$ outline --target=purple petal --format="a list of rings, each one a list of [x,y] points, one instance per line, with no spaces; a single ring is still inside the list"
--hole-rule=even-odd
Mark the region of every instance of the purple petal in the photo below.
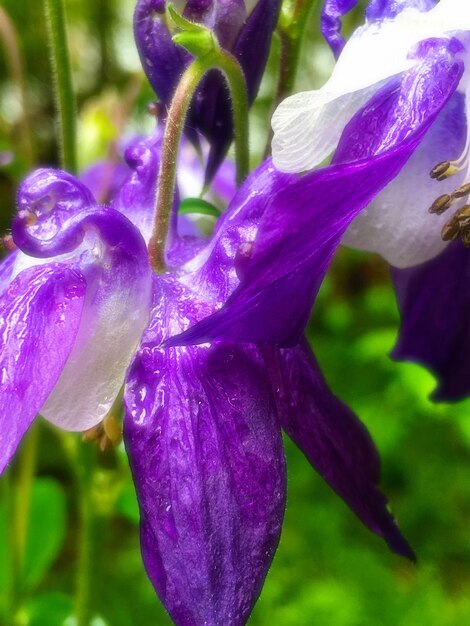
[[[138,0],[134,14],[134,35],[143,68],[151,85],[161,101],[166,104],[170,102],[179,79],[185,69],[186,57],[184,51],[173,43],[172,36],[165,23],[165,0]]]
[[[309,316],[310,310],[331,258],[342,237],[352,221],[400,171],[422,140],[427,131],[456,89],[463,69],[460,62],[450,63],[446,54],[441,58],[426,59],[408,74],[409,97],[405,103],[400,96],[394,103],[403,112],[403,117],[396,116],[396,132],[371,144],[370,158],[346,164],[336,164],[298,178],[293,177],[285,188],[277,189],[258,223],[258,232],[253,248],[243,267],[243,278],[223,308],[212,316],[196,325],[180,337],[172,339],[169,345],[197,343],[219,339],[254,342],[272,342],[285,347],[298,343]],[[366,129],[375,120],[376,110],[374,99],[369,110],[370,118],[365,111],[358,124]],[[439,78],[439,82],[428,82],[430,72],[429,63],[434,63],[433,80]],[[246,184],[253,184],[254,176]],[[376,157],[375,150],[381,151]]]
[[[245,0],[188,0],[185,6],[183,15],[189,20],[204,24],[205,26],[214,31],[220,44],[226,49],[230,50],[246,18]]]
[[[2,472],[14,453],[20,441],[56,384],[74,344],[80,322],[86,289],[86,283],[80,273],[61,264],[51,264],[25,270],[15,279],[0,299],[0,366],[1,380],[0,403],[0,430],[2,434],[0,446],[0,472]]]
[[[305,340],[296,348],[280,350],[271,349],[279,367],[277,382],[279,407],[282,427],[304,453],[316,470],[370,530],[384,538],[391,550],[414,560],[414,554],[406,541],[402,536],[394,519],[387,508],[387,500],[379,490],[380,468],[378,453],[367,430],[352,411],[331,393],[311,350]]]
[[[367,18],[372,21],[386,19],[393,19],[404,10],[409,9],[415,9],[422,12],[426,12],[432,9],[436,4],[435,0],[371,0],[367,8],[366,13]]]
[[[438,385],[432,396],[435,401],[455,401],[467,397],[470,393],[470,297],[466,288],[470,279],[470,252],[459,242],[454,242],[436,258],[420,266],[404,270],[393,270],[393,276],[401,317],[401,326],[398,340],[392,354],[395,359],[414,361],[428,367],[437,377]]]
[[[119,159],[107,159],[94,164],[80,173],[80,180],[92,193],[98,204],[107,204],[111,202],[119,191],[129,174],[129,169],[127,165]]]
[[[15,250],[3,259],[0,262],[0,298],[6,290],[10,284],[14,276],[15,262],[19,251]]]
[[[429,127],[429,116],[436,118],[455,92],[464,69],[461,61],[455,58],[462,49],[461,45],[456,39],[433,39],[422,43],[413,53],[420,61],[401,76],[388,82],[358,111],[344,129],[333,159],[333,163],[348,163],[380,154],[404,141],[422,125]]]
[[[282,443],[274,399],[264,366],[255,348],[220,344],[209,347],[163,349],[160,340],[176,325],[181,325],[186,316],[192,317],[197,303],[182,297],[181,286],[164,284],[160,279],[153,319],[129,372],[125,397],[126,411],[124,436],[140,504],[142,553],[148,574],[166,608],[177,626],[201,626],[205,624],[227,624],[241,626],[245,623],[258,596],[278,543],[285,504],[285,475]]]
[[[321,30],[323,35],[330,47],[335,57],[338,58],[345,44],[345,40],[341,33],[342,25],[341,18],[356,6],[358,0],[324,0],[321,15]]]

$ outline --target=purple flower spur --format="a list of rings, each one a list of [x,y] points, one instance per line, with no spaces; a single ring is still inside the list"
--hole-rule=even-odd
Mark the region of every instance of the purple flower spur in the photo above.
[[[425,123],[373,162],[334,166],[303,178],[279,172],[268,160],[241,185],[210,239],[182,234],[176,195],[166,258],[170,270],[158,276],[150,269],[146,247],[151,235],[160,143],[159,133],[129,146],[125,156],[132,171],[108,207],[100,206],[82,182],[59,170],[39,170],[28,177],[20,188],[12,235],[17,248],[1,264],[0,402],[1,470],[8,464],[22,436],[38,413],[62,428],[81,431],[98,423],[105,417],[124,382],[124,438],[140,506],[142,555],[148,575],[176,625],[244,625],[259,594],[279,540],[285,504],[286,483],[281,428],[296,442],[313,466],[370,530],[382,536],[394,552],[413,558],[378,487],[380,462],[370,436],[354,414],[331,393],[302,334],[316,285],[321,281],[339,222],[344,227],[398,172],[425,134]],[[181,338],[218,319],[248,287],[245,315],[253,314],[252,336],[238,338],[246,317],[238,313],[230,330],[200,341]],[[266,342],[270,332],[283,344],[287,333],[291,346],[282,348]],[[258,292],[265,326],[256,318]],[[302,219],[316,223],[315,234],[308,231]],[[351,194],[361,183],[361,194]],[[329,198],[327,207],[317,198]]]
[[[256,96],[268,57],[270,43],[277,21],[281,4],[279,0],[259,0],[252,2],[241,0],[190,0],[181,3],[183,16],[192,21],[205,25],[215,33],[222,47],[233,54],[240,64],[245,76],[248,98],[251,105]],[[134,33],[142,64],[150,83],[161,102],[168,107],[182,73],[191,60],[191,55],[173,42],[166,14],[166,0],[138,0],[134,15]],[[207,165],[206,178],[211,180],[222,161],[233,138],[233,127],[231,105],[222,75],[217,71],[212,71],[202,82],[194,98],[187,122],[187,131],[200,131],[210,143],[211,149]]]
[[[345,231],[342,243],[352,247],[379,253],[391,264],[402,320],[400,336],[392,356],[425,364],[438,378],[438,386],[432,397],[437,400],[457,400],[470,394],[469,359],[470,349],[469,300],[465,287],[469,270],[470,214],[468,199],[470,188],[468,115],[470,87],[469,75],[470,4],[457,0],[372,0],[367,7],[365,24],[356,30],[346,43],[341,35],[341,17],[356,4],[356,0],[328,0],[324,3],[322,18],[323,32],[338,59],[332,76],[321,90],[294,95],[284,101],[274,115],[273,162],[282,170],[298,172],[311,169],[333,152],[333,163],[349,163],[381,153],[392,136],[402,132],[401,127],[418,124],[426,116],[433,120],[424,139],[401,172],[366,208]],[[438,115],[433,118],[436,99],[440,99],[443,89],[452,89],[452,94]],[[427,94],[416,110],[406,102],[419,87]],[[401,106],[392,106],[400,92]],[[419,70],[421,74],[420,82],[414,80]]]

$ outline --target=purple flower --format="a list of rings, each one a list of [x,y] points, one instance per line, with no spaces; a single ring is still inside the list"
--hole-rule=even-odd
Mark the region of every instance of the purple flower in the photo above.
[[[432,114],[436,98],[440,99],[444,83],[452,84],[453,93],[438,115],[433,118],[426,136],[403,170],[356,218],[345,232],[342,244],[379,253],[395,268],[393,272],[402,316],[401,334],[393,356],[419,362],[429,367],[438,376],[439,384],[434,399],[455,400],[470,394],[470,379],[465,375],[469,342],[467,313],[470,303],[462,288],[467,272],[467,254],[460,244],[448,242],[459,237],[468,245],[469,140],[467,122],[469,106],[469,79],[470,5],[454,0],[377,0],[370,2],[366,12],[366,21],[345,44],[340,35],[341,18],[356,2],[328,0],[323,6],[323,31],[339,59],[333,74],[322,90],[297,95],[286,100],[275,114],[273,125],[276,132],[273,145],[274,162],[282,169],[301,171],[315,166],[334,150],[333,163],[350,163],[381,153],[390,141],[396,141],[402,126],[417,126],[424,117]],[[419,87],[428,95],[419,100],[419,111],[406,102]],[[424,69],[418,84],[412,77],[420,66]],[[393,105],[397,92],[402,94],[398,107]]]
[[[304,319],[306,269],[313,275],[307,281],[308,290],[321,279],[322,270],[306,251],[305,225],[297,221],[307,197],[333,196],[351,203],[350,213],[357,212],[399,169],[423,134],[423,128],[371,165],[336,166],[304,179],[277,171],[268,161],[252,174],[237,192],[209,241],[179,233],[175,210],[167,257],[171,272],[157,276],[150,271],[145,244],[150,238],[159,150],[158,134],[132,145],[125,154],[132,172],[109,207],[98,206],[84,185],[63,172],[42,169],[27,178],[19,193],[19,210],[13,226],[13,239],[19,248],[0,265],[1,299],[0,362],[3,382],[0,394],[1,468],[5,466],[37,412],[64,428],[80,430],[98,422],[107,413],[125,377],[124,437],[140,505],[142,555],[149,576],[176,625],[228,624],[244,625],[258,596],[278,543],[284,510],[286,484],[281,428],[296,442],[319,473],[372,531],[383,537],[394,551],[412,558],[413,554],[400,532],[379,489],[379,462],[369,435],[353,413],[331,393],[304,338],[288,349],[260,343],[265,339],[234,342],[231,333],[201,345],[172,345],[171,337],[190,331],[214,316],[252,278],[265,294],[262,277],[252,266],[263,269],[263,254],[269,257],[280,288],[269,288],[271,309],[264,309],[266,328],[271,329],[277,316],[300,333],[296,307]],[[308,204],[310,218],[318,217],[318,233],[311,250],[330,240],[339,213],[330,214],[315,201]],[[347,187],[365,179],[360,200],[347,193]],[[280,221],[287,237],[283,244],[279,238]],[[309,269],[294,260],[307,257]]]
[[[188,0],[184,5],[183,15],[192,21],[204,24],[215,32],[221,45],[235,56],[244,71],[250,104],[255,100],[267,60],[272,34],[276,25],[280,8],[280,0],[262,0],[246,3],[242,0]],[[165,105],[169,105],[179,79],[191,58],[187,52],[172,42],[172,35],[167,25],[165,0],[138,0],[134,15],[134,26],[135,38],[144,70],[160,101]],[[220,165],[233,138],[233,127],[231,106],[224,80],[220,72],[212,71],[202,82],[194,98],[187,123],[187,130],[198,130],[205,136],[211,146],[206,175],[210,181]]]

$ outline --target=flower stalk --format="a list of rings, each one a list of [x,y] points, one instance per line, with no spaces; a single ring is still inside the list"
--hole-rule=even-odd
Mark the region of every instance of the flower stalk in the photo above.
[[[58,115],[59,139],[61,161],[62,167],[72,173],[77,171],[76,142],[76,105],[72,79],[71,65],[67,41],[64,0],[44,0],[45,11],[48,30],[48,35],[55,90],[56,107]]]
[[[165,255],[165,244],[168,234],[175,187],[178,150],[188,110],[193,96],[200,82],[206,73],[214,68],[220,70],[225,77],[231,93],[235,128],[235,148],[237,175],[237,183],[240,184],[246,178],[249,168],[248,133],[248,102],[244,75],[237,61],[233,56],[216,45],[211,51],[200,58],[196,58],[183,74],[175,93],[168,114],[162,148],[157,189],[154,230],[149,245],[149,253],[152,266],[158,274],[166,270]]]

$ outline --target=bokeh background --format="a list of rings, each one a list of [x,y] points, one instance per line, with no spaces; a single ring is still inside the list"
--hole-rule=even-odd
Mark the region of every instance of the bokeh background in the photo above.
[[[375,439],[383,460],[383,485],[404,532],[418,554],[416,566],[390,554],[382,541],[369,533],[313,471],[297,449],[286,440],[288,468],[288,505],[280,546],[250,623],[254,626],[458,626],[470,624],[470,400],[454,405],[435,405],[427,399],[435,384],[431,375],[418,365],[395,363],[387,357],[396,337],[399,321],[386,265],[377,257],[341,249],[323,286],[308,333],[333,390],[359,413]],[[81,467],[74,442],[43,422],[38,422],[6,478],[0,479],[0,623],[7,625],[7,604],[15,601],[17,626],[72,626],[77,565],[81,542],[78,520]],[[145,109],[153,97],[140,69],[132,38],[132,0],[67,0],[69,36],[78,106],[79,156],[81,168],[110,154],[120,137],[148,131],[153,124]],[[0,228],[6,233],[18,183],[33,165],[58,163],[51,81],[42,3],[37,0],[2,0],[0,6],[8,13],[14,25],[24,67],[24,90],[11,68],[16,38],[0,13]],[[98,455],[89,490],[93,516],[92,585],[93,626],[167,625],[171,624],[145,575],[140,556],[138,538],[138,511],[123,447]],[[318,35],[318,2],[312,10],[297,81],[297,90],[321,85],[331,70],[333,58]],[[279,46],[275,39],[266,76],[252,116],[252,165],[260,161],[268,133],[268,122],[276,80]],[[12,548],[22,541],[24,558],[13,590],[11,584]],[[346,31],[353,29],[362,7],[347,20]],[[34,463],[35,479],[28,487],[28,463]]]

